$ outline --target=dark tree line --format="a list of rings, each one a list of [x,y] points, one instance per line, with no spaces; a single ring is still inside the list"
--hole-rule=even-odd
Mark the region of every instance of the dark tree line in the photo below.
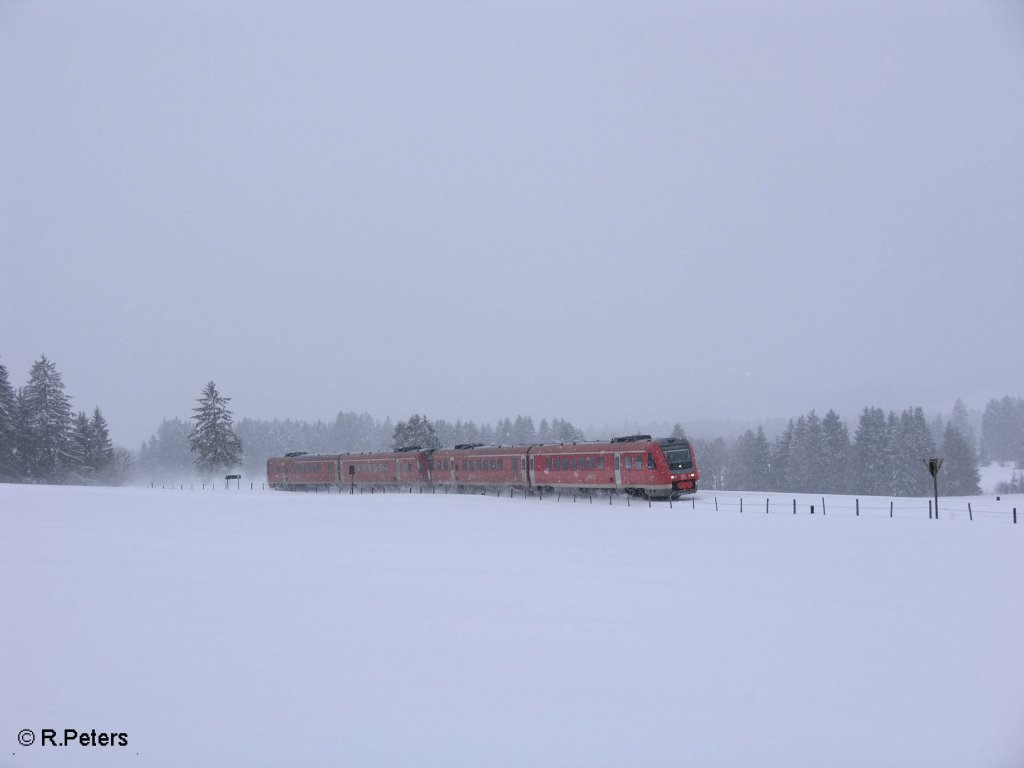
[[[131,469],[131,453],[112,445],[106,420],[97,406],[89,416],[85,411],[74,412],[62,378],[55,364],[43,355],[32,365],[27,383],[16,390],[11,385],[6,367],[0,364],[0,482],[119,485],[127,479]]]
[[[980,493],[978,463],[972,437],[955,416],[944,427],[929,424],[921,408],[910,408],[899,414],[871,407],[863,410],[853,434],[844,422],[832,409],[822,418],[814,410],[789,421],[784,431],[771,443],[762,429],[746,431],[730,444],[722,438],[694,441],[704,489],[783,491],[787,492],[900,496],[926,496],[932,491],[932,480],[922,459],[944,457],[940,478],[942,492],[947,495],[972,495]],[[939,427],[940,439],[935,438],[932,426]]]

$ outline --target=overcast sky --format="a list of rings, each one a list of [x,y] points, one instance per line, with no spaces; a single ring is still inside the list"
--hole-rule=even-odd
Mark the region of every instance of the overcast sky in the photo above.
[[[766,419],[833,407],[854,417],[863,406],[948,408],[957,396],[978,408],[991,396],[1024,395],[1024,8],[1020,2],[647,2],[89,3],[0,1],[0,358],[18,387],[41,353],[56,362],[76,408],[104,410],[115,440],[135,449],[168,416],[188,416],[207,380],[232,399],[236,417],[332,418],[338,410],[490,421],[506,416],[566,417],[583,426],[715,418]]]

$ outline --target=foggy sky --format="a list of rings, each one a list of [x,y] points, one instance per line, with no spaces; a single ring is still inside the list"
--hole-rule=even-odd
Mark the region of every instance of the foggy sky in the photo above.
[[[205,383],[212,378],[240,417],[331,419],[338,410],[488,421],[519,414],[566,417],[581,425],[716,418],[765,419],[832,407],[854,416],[864,405],[949,407],[957,396],[978,408],[991,396],[1024,395],[1024,11],[1018,2],[886,2],[107,3],[0,2],[0,357],[17,387],[41,353],[56,362],[76,409],[103,409],[115,440],[135,449],[168,416],[188,417]]]

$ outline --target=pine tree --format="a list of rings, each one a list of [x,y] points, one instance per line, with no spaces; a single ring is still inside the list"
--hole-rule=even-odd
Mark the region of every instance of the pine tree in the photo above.
[[[22,482],[37,482],[34,472],[36,464],[36,451],[32,433],[31,416],[26,400],[25,388],[18,388],[15,395],[12,424],[14,453],[12,470],[15,477]]]
[[[111,482],[115,457],[115,450],[109,436],[109,430],[108,425],[99,408],[95,407],[89,424],[90,436],[88,462],[93,468],[95,478],[97,482],[104,484]]]
[[[890,491],[890,460],[888,454],[888,426],[885,414],[880,408],[866,407],[861,415],[852,448],[852,483],[851,492],[859,494],[874,495],[887,495]]]
[[[894,422],[890,438],[890,454],[892,458],[892,482],[891,494],[899,496],[927,496],[932,488],[932,480],[923,463],[924,459],[936,457],[936,450],[929,427],[921,407],[915,407],[904,411]]]
[[[830,409],[822,422],[823,450],[823,484],[821,490],[826,493],[843,494],[848,492],[850,485],[851,446],[849,432],[845,424],[835,411]]]
[[[16,463],[15,422],[15,394],[8,377],[8,372],[5,366],[0,363],[0,482],[11,482],[17,479]]]
[[[976,433],[970,422],[969,414],[965,405],[961,399],[957,398],[954,404],[949,423],[956,431],[960,433],[970,446],[973,451],[977,451],[978,446]]]
[[[408,421],[401,421],[396,424],[392,436],[392,448],[396,450],[407,447],[417,446],[424,450],[435,449],[441,447],[440,442],[432,425],[425,415],[413,414]]]
[[[684,428],[680,422],[676,422],[673,426],[670,437],[678,439],[686,439],[686,436]]]
[[[72,420],[70,449],[73,478],[76,483],[87,483],[92,480],[95,473],[95,467],[91,465],[91,433],[90,422],[84,411],[79,411]]]
[[[709,441],[699,439],[693,440],[695,452],[698,457],[701,479],[701,486],[707,490],[725,490],[726,475],[728,458],[728,448],[724,439],[719,437]]]
[[[981,452],[983,461],[1011,461],[1024,462],[1024,399],[1007,397],[997,401],[993,399],[987,405],[982,417]]]
[[[769,446],[762,427],[755,433],[749,429],[737,439],[730,452],[725,479],[726,488],[733,490],[767,490],[769,486]]]
[[[519,415],[516,419],[513,425],[512,436],[513,444],[518,445],[529,445],[537,442],[537,432],[531,417],[526,417]]]
[[[570,443],[580,441],[585,439],[583,431],[575,427],[569,420],[553,419],[551,425],[554,441],[565,443]]]
[[[785,430],[777,437],[771,451],[770,491],[789,490],[790,454],[795,428],[795,421],[790,419]]]
[[[800,416],[794,426],[787,472],[788,490],[805,493],[822,491],[825,473],[825,445],[821,420],[813,409],[805,416]]]
[[[190,474],[193,466],[189,437],[190,429],[187,423],[179,418],[164,419],[157,431],[140,449],[138,472],[143,479],[152,482],[164,480],[179,480]],[[285,441],[277,453],[278,455],[294,448]]]
[[[979,495],[981,491],[980,486],[980,475],[977,465],[977,458],[973,446],[952,421],[947,427],[943,439],[942,455],[944,459],[939,478],[944,495],[956,496]]]
[[[29,470],[34,478],[44,483],[57,483],[63,481],[65,472],[74,464],[70,449],[72,413],[69,399],[65,393],[61,374],[57,371],[56,366],[43,355],[31,366],[28,383],[24,389],[24,401],[32,446],[31,464]]]
[[[242,458],[242,446],[233,429],[233,416],[227,406],[231,399],[223,397],[218,393],[214,382],[210,381],[204,389],[192,416],[194,426],[188,438],[191,451],[197,454],[194,460],[195,467],[203,474],[211,474],[237,466]]]

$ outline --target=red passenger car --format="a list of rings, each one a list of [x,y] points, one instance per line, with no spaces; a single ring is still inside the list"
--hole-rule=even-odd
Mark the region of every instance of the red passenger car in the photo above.
[[[338,455],[313,455],[302,452],[287,453],[284,457],[267,459],[267,481],[271,488],[308,488],[338,484]]]
[[[481,444],[468,444],[449,449],[439,449],[433,452],[430,463],[432,483],[436,486],[455,489],[509,487],[529,487],[526,459],[530,448],[523,446],[485,446]]]

